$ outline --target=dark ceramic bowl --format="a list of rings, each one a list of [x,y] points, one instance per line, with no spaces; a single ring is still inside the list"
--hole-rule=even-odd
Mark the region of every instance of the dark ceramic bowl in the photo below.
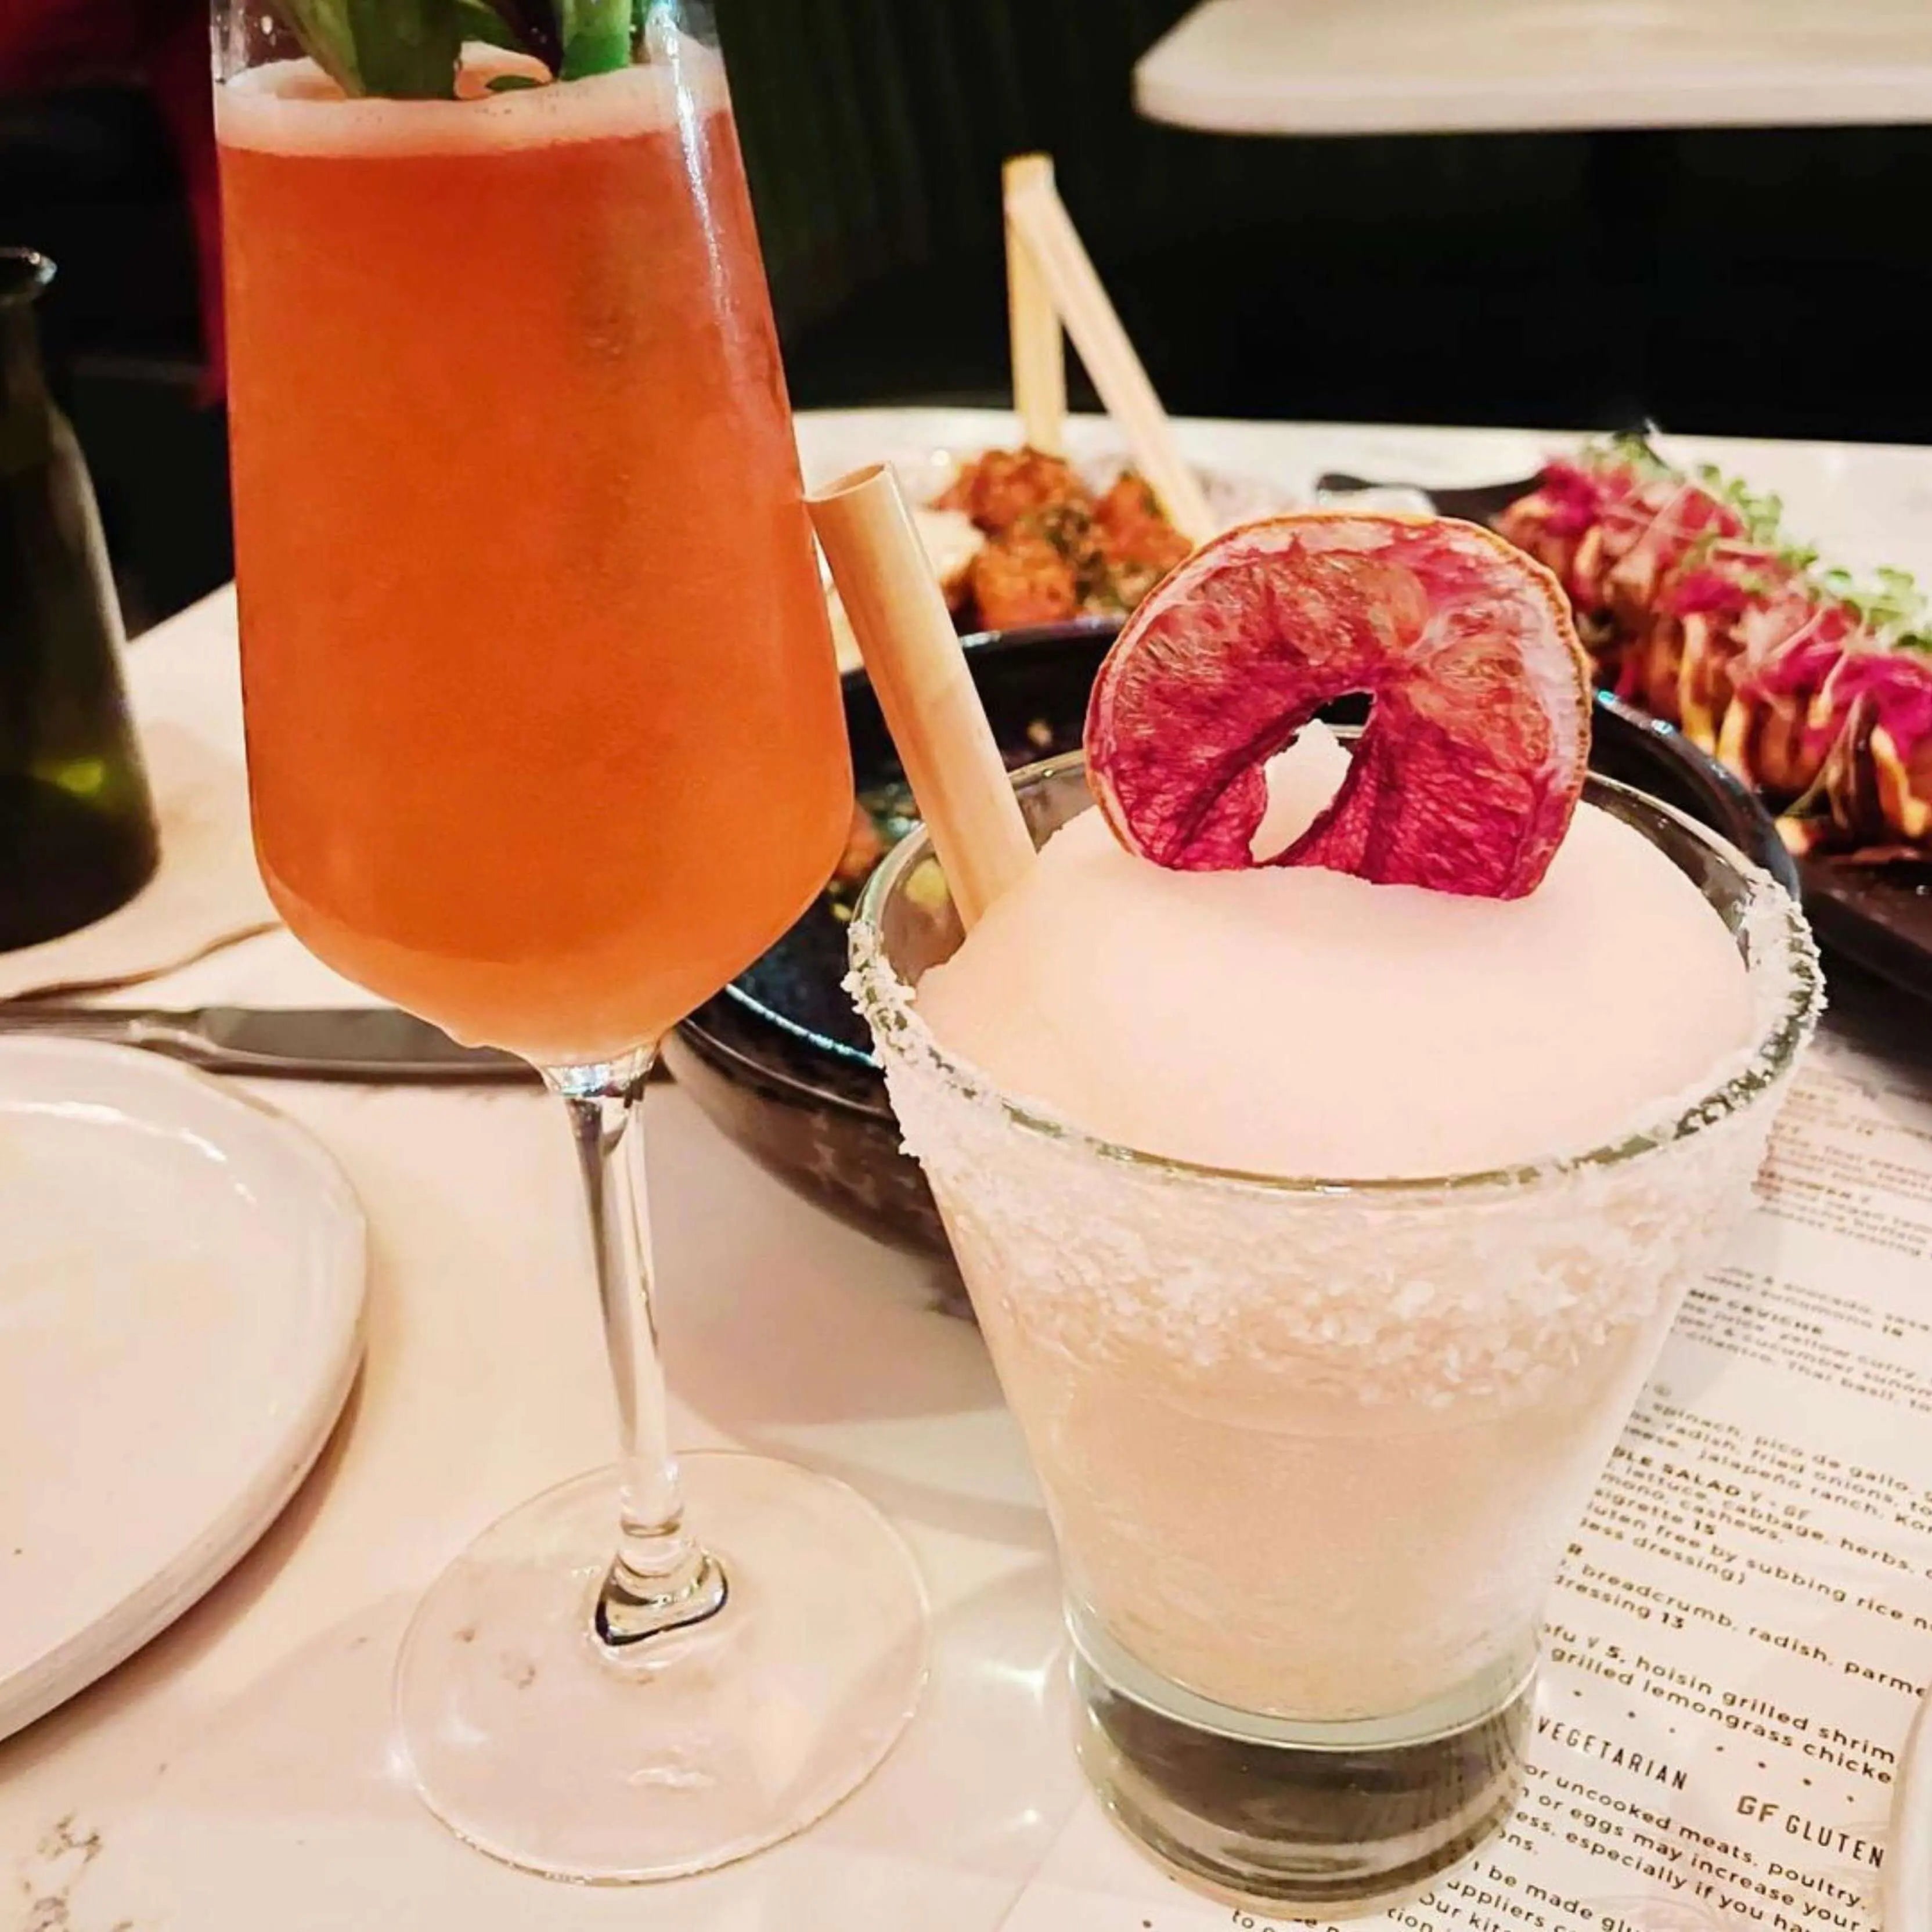
[[[843,992],[848,933],[830,899],[821,899],[770,951],[679,1028],[666,1043],[665,1057],[675,1077],[727,1134],[808,1199],[878,1236],[924,1252],[946,1253],[944,1233],[917,1165],[904,1154],[865,1028]],[[1091,680],[1117,627],[1112,620],[1095,620],[977,636],[965,640],[974,675],[1004,754],[1014,768],[1078,747]],[[1592,767],[1650,794],[1712,828],[1796,892],[1797,874],[1768,816],[1747,788],[1670,727],[1658,724],[1604,694],[1597,698]],[[861,671],[843,681],[856,784],[862,794],[892,784],[902,776],[874,696]],[[1359,719],[1362,705],[1336,706],[1339,722]]]

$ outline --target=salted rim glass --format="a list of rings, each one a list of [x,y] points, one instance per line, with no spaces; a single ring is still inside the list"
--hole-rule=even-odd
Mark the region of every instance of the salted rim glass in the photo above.
[[[1561,1549],[1698,1263],[1747,1198],[1780,1090],[1820,1008],[1820,975],[1808,927],[1784,888],[1721,840],[1640,792],[1593,777],[1585,796],[1635,829],[1683,872],[1731,932],[1746,964],[1752,1036],[1708,1075],[1612,1142],[1540,1162],[1400,1179],[1256,1173],[1164,1156],[1088,1132],[946,1052],[916,1009],[916,982],[962,940],[924,831],[905,839],[868,881],[851,926],[852,991],[874,1034],[904,1134],[932,1184],[1049,1504],[1072,1640],[1077,1754],[1103,1805],[1130,1834],[1212,1888],[1324,1918],[1386,1906],[1496,1829],[1516,1793],[1540,1619]],[[1089,804],[1078,753],[1013,775],[1021,808],[1036,842]]]

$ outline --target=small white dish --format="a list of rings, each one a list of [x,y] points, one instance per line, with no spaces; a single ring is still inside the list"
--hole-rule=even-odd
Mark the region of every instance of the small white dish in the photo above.
[[[178,1616],[238,1559],[274,1520],[311,1466],[340,1412],[360,1361],[365,1257],[364,1220],[348,1183],[328,1155],[292,1124],[197,1073],[133,1050],[58,1039],[0,1040],[0,1737],[18,1730],[111,1669]]]

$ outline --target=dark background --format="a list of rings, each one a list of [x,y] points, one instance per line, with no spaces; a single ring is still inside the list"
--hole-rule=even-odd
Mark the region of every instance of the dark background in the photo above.
[[[1287,140],[1194,134],[1142,122],[1131,110],[1130,67],[1190,0],[721,0],[718,10],[797,406],[914,400],[1004,402],[1007,394],[998,171],[1006,154],[1037,146],[1055,153],[1061,190],[1166,403],[1178,413],[1595,428],[1653,416],[1672,428],[1744,434],[1932,442],[1927,319],[1932,312],[1932,128],[1884,128]],[[176,171],[154,109],[138,88],[100,86],[0,103],[0,238],[44,247],[62,265],[50,344],[94,471],[132,623],[151,622],[229,574],[221,418],[197,401],[200,354],[191,242]]]

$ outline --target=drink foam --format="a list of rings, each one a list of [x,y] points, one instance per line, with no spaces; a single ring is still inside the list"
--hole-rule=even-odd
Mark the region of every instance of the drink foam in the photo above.
[[[1634,829],[1586,805],[1535,893],[1510,902],[1377,884],[1314,867],[1207,872],[1168,871],[1121,849],[1094,811],[1057,831],[1030,873],[920,986],[917,1005],[940,1042],[998,1084],[1102,1138],[1168,1157],[1262,1174],[1408,1179],[1580,1154],[1652,1119],[1670,1096],[1695,1087],[1749,1042],[1754,1018],[1746,972],[1733,938],[1690,880]]]
[[[290,154],[369,157],[495,152],[670,131],[729,105],[723,62],[714,51],[686,38],[667,42],[661,58],[614,72],[494,94],[484,91],[488,80],[502,74],[542,75],[540,65],[518,56],[475,45],[466,48],[458,85],[470,97],[452,100],[350,98],[310,58],[272,62],[236,74],[215,88],[216,126],[221,145]]]

